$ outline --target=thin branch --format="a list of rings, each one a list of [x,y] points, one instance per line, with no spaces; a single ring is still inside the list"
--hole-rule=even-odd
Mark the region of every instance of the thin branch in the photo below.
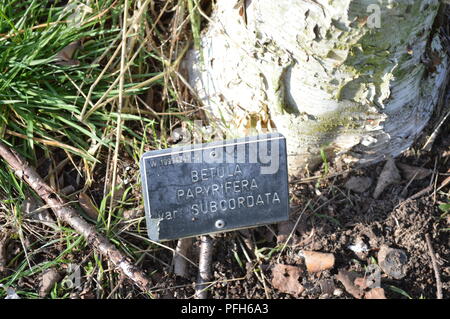
[[[438,266],[434,250],[432,246],[430,235],[428,233],[424,235],[426,236],[425,237],[428,248],[429,254],[431,258],[432,264],[436,280],[437,292],[437,299],[443,299],[442,288],[442,283]]]
[[[53,211],[59,220],[66,223],[85,238],[89,244],[106,257],[143,291],[149,293],[151,282],[144,272],[137,266],[132,264],[132,261],[119,250],[103,235],[97,232],[94,226],[84,220],[73,207],[69,206],[67,202],[63,199],[37,174],[36,170],[32,167],[18,154],[4,144],[0,142],[0,156],[6,161],[17,176],[25,181],[44,201]]]

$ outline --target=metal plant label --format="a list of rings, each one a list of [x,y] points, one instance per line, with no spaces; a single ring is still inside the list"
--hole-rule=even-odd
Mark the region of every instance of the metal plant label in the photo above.
[[[285,137],[277,133],[263,135],[203,144],[192,145],[148,152],[143,155],[140,162],[148,235],[153,241],[163,241],[211,233],[227,231],[273,223],[287,220],[289,210],[286,142]]]

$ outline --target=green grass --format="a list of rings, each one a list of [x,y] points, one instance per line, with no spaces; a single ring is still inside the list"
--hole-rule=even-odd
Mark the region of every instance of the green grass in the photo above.
[[[90,11],[76,24],[69,21],[74,12],[67,9],[62,1],[6,0],[0,2],[0,140],[24,156],[34,167],[47,173],[47,182],[59,192],[68,184],[62,171],[74,171],[79,186],[65,197],[73,206],[133,260],[142,261],[149,251],[161,251],[147,239],[143,215],[129,220],[122,219],[126,210],[140,208],[142,203],[138,165],[140,156],[147,150],[168,147],[167,139],[174,128],[187,119],[186,111],[193,109],[191,102],[180,94],[180,82],[172,71],[176,69],[191,42],[191,31],[198,42],[200,29],[199,1],[184,1],[128,0],[127,36],[123,38],[125,0],[99,0],[91,2]],[[64,273],[69,263],[80,264],[83,282],[88,282],[98,298],[128,296],[121,290],[114,290],[120,281],[119,274],[113,270],[107,260],[93,252],[84,239],[72,230],[56,222],[53,229],[31,219],[24,209],[25,199],[36,196],[25,183],[15,176],[4,162],[0,159],[0,232],[10,232],[10,244],[18,251],[6,266],[10,270],[0,281],[5,286],[18,287],[17,292],[22,298],[38,298],[37,290],[20,288],[22,280],[36,280],[44,270],[53,267]],[[85,192],[93,201],[99,213],[98,220],[89,219],[78,206],[78,195]],[[76,50],[71,58],[80,62],[72,65],[60,65],[55,56],[75,40],[84,44]],[[68,298],[72,290],[62,284],[64,280],[54,286],[48,298]],[[132,182],[125,185],[120,177],[126,165],[132,167]],[[126,46],[125,55],[120,54],[123,42]],[[133,296],[140,296],[138,291],[130,290]],[[0,298],[6,295],[4,289],[0,289]],[[55,170],[64,162],[63,170]],[[113,179],[117,179],[116,185],[110,185]],[[42,168],[49,162],[50,169]],[[114,162],[114,152],[119,156]]]
[[[174,243],[155,244],[148,239],[145,227],[139,172],[139,158],[145,151],[170,147],[168,139],[173,129],[183,126],[195,132],[196,102],[186,91],[178,74],[174,72],[187,48],[200,46],[200,33],[205,23],[204,12],[214,2],[206,0],[91,0],[91,9],[77,26],[68,22],[71,13],[64,9],[63,1],[19,0],[1,0],[0,5],[0,140],[23,155],[59,194],[66,185],[77,182],[76,189],[62,196],[87,220],[132,260],[144,268],[160,284],[168,275]],[[58,299],[70,298],[72,293],[81,294],[85,289],[97,298],[115,298],[146,297],[129,282],[123,284],[121,276],[105,258],[94,251],[80,235],[70,228],[56,221],[51,227],[32,219],[25,206],[26,200],[39,201],[33,191],[0,160],[0,237],[7,232],[11,254],[6,265],[7,271],[0,275],[0,284],[14,288],[21,298],[39,298],[38,287],[41,274],[47,269],[56,268],[64,278],[52,288],[47,298]],[[341,230],[348,226],[325,208],[333,201],[338,202],[337,210],[345,204],[353,205],[349,196],[329,183],[330,157],[324,144],[319,153],[322,160],[321,175],[311,196],[307,187],[301,197],[301,210],[295,213],[296,221],[314,223],[320,219],[329,221],[332,227]],[[237,238],[231,253],[232,262],[242,271],[253,273],[260,289],[269,285],[267,265],[274,261],[287,262],[283,257],[295,250],[286,244],[266,245],[265,239],[259,242],[253,236],[251,240],[254,247],[251,251],[242,238]],[[70,44],[79,40],[84,44],[73,53],[79,64],[63,65],[56,63],[55,56]],[[78,196],[81,192],[88,195],[98,213],[98,218],[89,218],[79,205]],[[82,288],[78,290],[67,284],[71,274],[66,269],[71,263],[80,266]],[[390,290],[400,296],[411,298],[406,292],[391,285]],[[126,1],[128,5],[128,18],[125,38],[123,17]],[[154,286],[155,291],[171,290],[172,280],[166,285]],[[240,278],[224,278],[223,282],[249,280],[247,276]],[[128,219],[124,217],[131,209],[141,213]],[[448,204],[440,207],[445,217],[448,212]],[[0,287],[0,300],[6,296],[5,289]],[[122,42],[127,44],[124,56],[121,50]],[[131,175],[124,176],[129,166]]]
[[[24,10],[17,10],[17,1],[9,0],[2,2],[0,9],[2,18],[0,22],[0,34],[4,35],[0,43],[0,115],[1,139],[7,139],[13,135],[14,144],[22,154],[32,161],[36,161],[35,148],[37,143],[40,148],[50,151],[51,141],[56,142],[65,150],[91,161],[95,161],[95,157],[87,151],[93,142],[109,148],[113,146],[111,138],[107,133],[109,127],[115,125],[114,106],[118,96],[117,86],[112,86],[118,75],[118,70],[112,69],[101,77],[92,93],[90,103],[94,104],[111,88],[107,96],[110,100],[110,104],[97,109],[88,121],[81,120],[80,115],[85,102],[86,92],[98,78],[104,66],[113,52],[110,44],[118,44],[121,27],[113,24],[120,13],[120,6],[109,8],[114,1],[106,0],[97,2],[99,6],[94,13],[107,12],[100,20],[89,17],[78,27],[62,22],[69,17],[62,7],[44,7],[40,1],[21,2]],[[140,72],[127,81],[126,90],[128,97],[145,92],[150,87],[146,86],[134,90],[135,79],[154,76],[156,71],[144,66],[151,53],[142,48],[139,54],[139,60],[135,60],[135,66],[140,68]],[[82,39],[85,45],[79,49],[76,57],[81,63],[77,66],[59,66],[54,62],[54,56],[70,43]],[[50,25],[36,30],[30,30],[36,25]],[[37,142],[36,139],[42,139],[47,142]],[[105,29],[104,24],[112,24]],[[147,118],[138,119],[149,122]]]
[[[394,292],[398,294],[407,298],[408,299],[413,299],[408,293],[401,289],[397,287],[390,285],[389,284],[389,289]]]

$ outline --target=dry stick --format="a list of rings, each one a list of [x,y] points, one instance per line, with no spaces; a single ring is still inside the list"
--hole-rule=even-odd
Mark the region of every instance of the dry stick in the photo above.
[[[207,299],[208,295],[207,291],[207,287],[205,283],[210,282],[211,277],[211,267],[213,247],[212,246],[212,239],[207,235],[203,235],[205,236],[201,236],[201,240],[199,262],[199,271],[198,276],[197,283],[195,287],[195,299]]]
[[[183,238],[185,239],[180,239],[177,244],[176,249],[174,252],[173,261],[173,270],[176,275],[184,278],[188,278],[188,270],[187,259],[186,257],[193,242],[193,238]]]
[[[80,149],[74,147],[64,143],[54,140],[47,139],[35,137],[32,137],[32,140],[41,143],[45,145],[53,146],[69,150],[76,154],[81,154],[90,155]],[[28,139],[31,137],[6,129],[5,133],[9,135],[18,137],[24,139]]]
[[[429,254],[431,258],[432,262],[432,266],[435,274],[437,290],[437,299],[443,299],[442,288],[442,283],[439,271],[434,250],[432,246],[430,235],[427,233],[425,236],[428,248]]]
[[[110,230],[112,216],[112,213],[114,209],[115,195],[117,180],[117,175],[119,151],[122,133],[122,109],[125,102],[124,93],[125,71],[125,63],[127,48],[126,41],[127,43],[127,26],[128,0],[125,0],[124,4],[123,21],[123,33],[120,66],[119,95],[119,99],[117,115],[116,138],[113,159],[112,176],[111,187],[110,208],[111,212],[108,216],[107,223],[107,227],[108,233]]]
[[[149,293],[151,281],[138,266],[133,265],[129,258],[119,250],[104,236],[96,231],[94,226],[90,224],[80,217],[76,210],[67,204],[66,201],[59,197],[55,192],[20,155],[2,143],[0,141],[0,155],[10,166],[17,176],[25,181],[45,202],[54,212],[57,218],[71,226],[74,230],[81,234],[87,241],[87,242],[104,255],[143,291]]]
[[[6,270],[7,262],[7,247],[9,239],[9,231],[6,230],[1,232],[4,234],[0,233],[0,273],[1,273]]]

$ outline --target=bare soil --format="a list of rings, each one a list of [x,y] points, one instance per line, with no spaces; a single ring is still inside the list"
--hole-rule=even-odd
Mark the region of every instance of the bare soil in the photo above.
[[[414,150],[396,159],[396,163],[428,168],[434,173],[421,180],[415,180],[407,187],[409,181],[404,179],[400,182],[387,187],[378,199],[373,199],[372,194],[384,163],[353,170],[328,179],[293,182],[291,186],[292,208],[290,223],[261,227],[247,231],[227,233],[215,236],[213,270],[215,283],[210,292],[211,298],[298,298],[293,295],[279,292],[271,286],[273,266],[279,263],[297,266],[304,270],[299,280],[305,289],[299,297],[308,299],[327,298],[353,298],[335,277],[340,269],[357,272],[363,278],[370,263],[377,263],[377,253],[382,245],[400,249],[407,254],[406,277],[395,279],[382,272],[381,285],[387,298],[417,298],[436,299],[436,280],[424,234],[429,234],[438,264],[442,282],[444,299],[449,298],[450,278],[449,218],[438,207],[438,203],[448,203],[449,186],[443,187],[440,192],[435,191],[450,174],[448,129],[438,141],[434,152],[417,156]],[[196,279],[196,270],[191,268],[192,280],[177,278],[170,274],[161,277],[158,286],[162,288],[164,298],[189,298],[194,292],[190,284]],[[301,250],[308,250],[333,253],[336,259],[335,265],[332,269],[312,274],[306,272]],[[372,178],[372,185],[364,192],[359,194],[346,189],[344,185],[351,176],[363,176]],[[255,251],[266,247],[273,248],[287,241],[286,236],[297,222],[297,227],[284,250],[277,249],[269,259],[267,248],[262,250],[266,257],[255,256]],[[368,247],[368,252],[356,253],[348,247],[360,241]],[[169,262],[170,256],[163,251],[160,257]],[[431,191],[416,196],[431,184]],[[302,213],[308,202],[315,204]],[[168,289],[168,285],[181,288]]]
[[[450,175],[450,127],[446,127],[436,142],[432,152],[426,153],[413,149],[395,160],[397,167],[401,163],[430,169],[432,173],[423,179],[411,181],[405,178],[387,187],[377,199],[373,199],[373,192],[385,163],[349,170],[331,167],[326,178],[310,178],[306,176],[291,181],[291,214],[289,222],[246,230],[219,234],[214,237],[213,274],[209,297],[214,298],[256,299],[263,298],[285,299],[354,298],[336,278],[339,270],[354,271],[361,277],[367,276],[367,266],[378,263],[378,251],[382,245],[400,249],[407,254],[406,275],[400,280],[381,272],[381,285],[387,298],[418,298],[435,299],[437,290],[435,275],[425,237],[429,233],[435,254],[441,278],[444,299],[449,298],[450,279],[449,216],[439,209],[439,204],[449,202],[449,185],[439,188]],[[178,278],[171,272],[172,250],[152,245],[135,236],[121,235],[127,242],[148,252],[139,259],[140,265],[147,270],[154,283],[153,293],[156,298],[192,298],[198,269],[191,265],[189,269],[190,278]],[[82,272],[82,289],[68,291],[67,296],[71,298],[86,298],[107,297],[113,292],[124,298],[141,298],[145,296],[126,279],[110,269],[107,261],[103,259],[105,270],[116,278],[114,287],[106,287],[99,295],[97,277]],[[299,281],[305,290],[297,295],[280,292],[272,286],[272,271],[277,264],[297,266],[302,270]],[[307,273],[301,254],[303,250],[335,254],[335,264],[333,268],[317,273]],[[37,264],[55,260],[67,247],[62,244],[45,248],[42,243],[35,245],[36,237],[28,230],[23,243],[40,251],[34,253],[31,262]],[[145,237],[145,224],[142,207],[129,207],[124,214],[123,229],[132,230]],[[85,245],[83,249],[76,249],[64,257],[67,262],[59,265],[58,269],[63,275],[69,263],[85,266],[93,260],[94,251]],[[34,274],[20,279],[16,288],[23,291],[38,292],[41,281],[41,274]],[[345,188],[346,181],[355,176],[371,178],[371,186],[361,194]],[[22,248],[22,242],[17,238],[9,241],[6,252],[1,252],[13,270],[21,260],[11,260]],[[129,183],[134,184],[139,173],[138,167],[124,157],[118,174],[129,179]],[[98,169],[97,183],[89,190],[98,207],[102,198],[104,184],[103,171]],[[356,253],[349,248],[359,242],[367,246],[367,252]],[[198,259],[198,240],[191,250],[190,257],[195,263]],[[77,188],[80,183],[72,179],[73,172],[67,172],[66,179]],[[127,195],[138,199],[142,195],[137,187]],[[140,222],[131,227],[125,221],[140,218]],[[176,241],[165,243],[170,248],[175,248]],[[310,176],[320,176],[321,168],[314,172]],[[4,270],[2,275],[10,275],[12,270]]]

